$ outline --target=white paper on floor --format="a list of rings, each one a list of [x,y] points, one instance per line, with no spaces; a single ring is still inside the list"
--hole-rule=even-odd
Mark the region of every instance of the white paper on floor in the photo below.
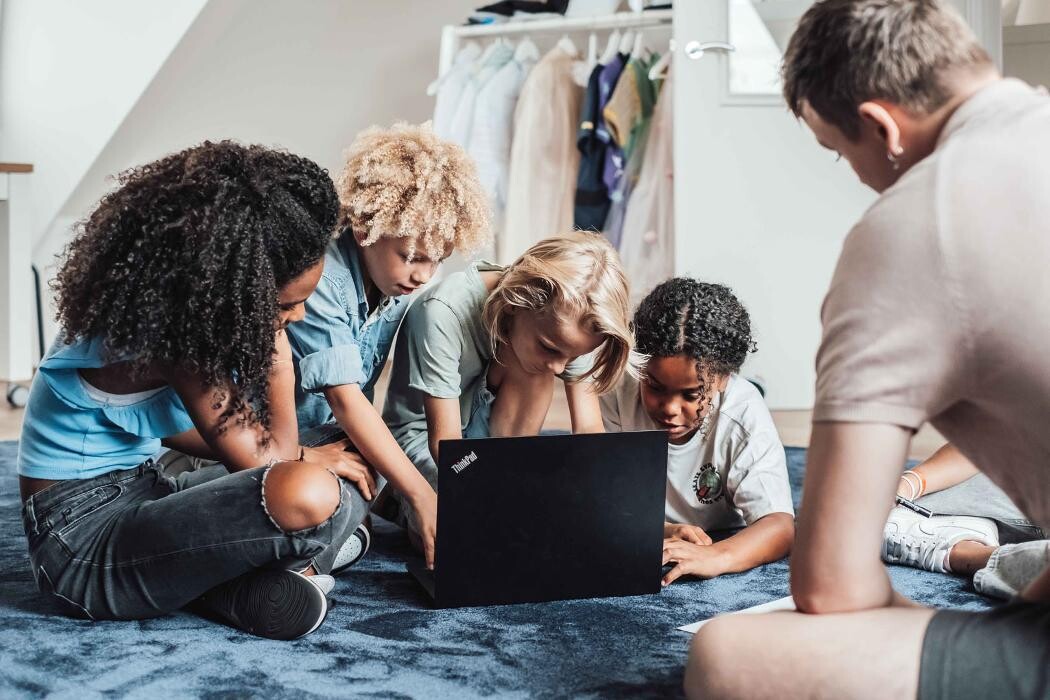
[[[791,595],[783,598],[778,599],[762,604],[725,614],[755,614],[779,611],[793,611],[797,609]],[[694,623],[678,627],[677,629],[694,635],[699,629],[714,617]]]

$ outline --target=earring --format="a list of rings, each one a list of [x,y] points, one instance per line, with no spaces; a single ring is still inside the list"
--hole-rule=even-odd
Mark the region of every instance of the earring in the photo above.
[[[900,163],[898,159],[899,156],[903,155],[903,149],[899,149],[897,153],[889,152],[887,154],[887,158],[892,165],[892,169],[897,172],[900,168]]]

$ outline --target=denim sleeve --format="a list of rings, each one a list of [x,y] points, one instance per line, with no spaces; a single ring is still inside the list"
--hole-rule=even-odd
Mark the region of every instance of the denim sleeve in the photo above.
[[[302,391],[313,393],[322,392],[326,387],[364,383],[366,379],[358,340],[352,326],[353,320],[347,310],[348,302],[356,303],[356,298],[347,300],[346,295],[357,296],[328,277],[322,277],[316,289],[305,302],[306,314],[304,319],[289,326],[289,333],[292,337],[293,347],[300,356],[299,363]]]
[[[437,398],[455,398],[461,395],[461,361],[464,350],[464,339],[462,325],[456,315],[447,305],[436,299],[428,299],[412,306],[407,314],[401,332],[407,334],[409,365],[409,386]]]

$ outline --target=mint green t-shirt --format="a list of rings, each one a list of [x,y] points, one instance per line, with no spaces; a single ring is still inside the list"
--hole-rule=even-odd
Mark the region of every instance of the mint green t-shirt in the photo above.
[[[410,455],[418,452],[427,442],[427,426],[423,403],[424,396],[459,399],[462,431],[467,427],[476,395],[485,385],[488,367],[492,358],[490,337],[482,322],[482,312],[489,293],[480,272],[503,271],[503,267],[479,260],[463,271],[452,274],[423,293],[412,305],[406,314],[396,343],[390,384],[383,411],[383,418],[404,451]],[[567,366],[561,377],[580,376],[591,368],[590,355],[573,360]]]

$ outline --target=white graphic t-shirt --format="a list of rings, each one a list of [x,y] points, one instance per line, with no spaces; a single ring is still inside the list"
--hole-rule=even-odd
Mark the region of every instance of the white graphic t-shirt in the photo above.
[[[704,429],[697,430],[687,443],[680,445],[668,444],[668,456],[665,516],[668,522],[692,524],[707,530],[744,527],[771,513],[782,512],[794,515],[784,450],[765,402],[755,387],[745,379],[732,375],[725,390],[715,397]],[[606,430],[610,432],[659,429],[646,412],[641,400],[639,381],[625,374],[620,386],[600,398]]]

